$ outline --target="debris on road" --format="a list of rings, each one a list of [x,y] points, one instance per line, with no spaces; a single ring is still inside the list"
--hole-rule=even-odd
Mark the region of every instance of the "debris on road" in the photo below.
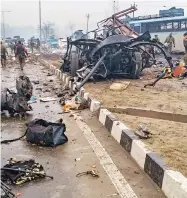
[[[110,90],[118,91],[122,91],[126,89],[127,89],[127,88],[130,84],[130,82],[128,81],[124,81],[126,82],[114,83],[110,86]]]
[[[47,76],[52,76],[54,74],[48,73]]]
[[[120,194],[118,193],[113,193],[115,194],[107,195],[105,196],[110,197],[118,196]]]
[[[31,81],[35,84],[39,84],[39,82],[40,81],[36,80]]]
[[[66,125],[60,120],[58,123],[50,122],[47,121],[42,119],[35,119],[31,121],[28,124],[26,132],[26,139],[29,143],[47,147],[54,147],[66,143],[68,140],[67,136],[65,135],[66,129]]]
[[[33,97],[32,96],[28,102],[28,104],[36,103],[37,102],[37,98]]]
[[[10,191],[13,190],[3,182],[1,180],[1,198],[12,198],[16,197],[16,195]]]
[[[32,109],[32,107],[28,105],[28,101],[29,101],[32,95],[33,87],[28,77],[23,75],[24,76],[19,76],[16,80],[16,90],[17,92],[12,91],[7,88],[3,89],[1,93],[1,111],[6,110],[8,111],[11,116],[12,116],[16,113],[17,113],[23,116],[25,115],[26,111],[31,111]]]
[[[42,165],[36,162],[32,159],[27,161],[17,161],[17,159],[15,158],[10,158],[7,163],[2,169],[1,167],[1,175],[2,181],[7,182],[5,183],[10,183],[18,185],[22,184],[26,182],[40,178],[48,177],[52,179],[54,178],[51,176],[46,175],[46,174]]]
[[[47,97],[45,98],[39,98],[39,100],[43,102],[56,101],[56,99],[51,97]]]
[[[64,105],[63,105],[62,109],[64,113],[69,113],[71,108],[72,108],[72,106],[67,104],[66,104]]]
[[[76,177],[80,177],[84,175],[91,175],[93,177],[99,178],[99,176],[98,172],[94,170],[89,170],[91,171],[82,172],[77,174]]]
[[[147,126],[143,125],[139,125],[137,129],[137,131],[135,131],[135,133],[139,138],[146,139],[150,138],[151,133],[149,131],[147,128]]]

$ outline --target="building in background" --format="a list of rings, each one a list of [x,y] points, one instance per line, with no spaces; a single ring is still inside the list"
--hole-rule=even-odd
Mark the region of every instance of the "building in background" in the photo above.
[[[171,8],[167,10],[161,10],[160,9],[159,14],[143,16],[136,17],[132,18],[127,17],[129,18],[122,19],[122,21],[128,22],[131,28],[135,29],[134,30],[140,34],[144,33],[144,32],[148,31],[150,32],[152,36],[156,35],[160,38],[161,42],[165,42],[164,41],[168,35],[172,32],[174,37],[175,37],[176,43],[176,50],[184,50],[182,36],[183,38],[183,34],[187,31],[187,18],[184,14],[184,10],[185,9],[172,7],[173,8]]]

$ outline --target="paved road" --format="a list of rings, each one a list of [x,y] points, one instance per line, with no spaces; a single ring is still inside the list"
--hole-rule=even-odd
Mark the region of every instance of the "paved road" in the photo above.
[[[11,157],[15,157],[18,159],[27,159],[32,158],[43,165],[47,173],[54,176],[54,180],[46,179],[31,182],[21,186],[17,186],[13,188],[14,192],[23,192],[23,197],[28,198],[60,198],[64,197],[73,198],[77,197],[84,198],[102,198],[110,197],[121,198],[119,197],[128,198],[142,197],[145,198],[163,198],[165,197],[159,189],[137,165],[118,143],[112,138],[96,119],[96,117],[87,110],[81,112],[76,120],[68,114],[60,114],[61,108],[57,101],[44,103],[38,101],[32,105],[33,109],[24,121],[17,118],[10,118],[2,117],[2,139],[6,139],[18,137],[25,132],[25,123],[34,118],[40,118],[55,121],[62,117],[67,127],[67,134],[69,142],[56,148],[44,148],[31,145],[27,143],[24,139],[7,145],[2,145],[2,165]],[[55,88],[62,86],[59,81],[55,76],[47,76],[48,70],[41,65],[27,64],[24,69],[24,73],[32,80],[39,80],[39,84],[34,86],[34,96],[39,97],[43,97],[50,96],[55,97]],[[8,86],[10,88],[15,87],[15,77],[21,74],[18,65],[13,64],[2,70],[1,74],[2,80],[2,87]],[[93,178],[90,176],[85,176],[78,179],[75,174],[95,168],[99,172],[100,178]],[[76,158],[80,158],[80,161],[75,161]],[[36,88],[42,88],[42,90],[36,90]],[[43,83],[49,84],[44,87]],[[49,82],[52,78],[53,82]]]

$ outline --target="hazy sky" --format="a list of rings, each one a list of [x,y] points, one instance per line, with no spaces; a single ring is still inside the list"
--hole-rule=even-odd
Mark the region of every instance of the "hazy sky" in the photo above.
[[[111,15],[113,10],[113,0],[94,0],[96,1],[91,0],[83,1],[63,0],[51,1],[45,0],[41,0],[42,10],[42,22],[50,21],[55,23],[58,30],[57,30],[61,35],[69,23],[75,24],[75,29],[86,29],[86,14],[89,13],[90,15],[89,29],[95,28],[97,22]],[[11,0],[1,0],[1,10],[10,10],[11,12],[5,14],[5,22],[10,26],[33,26],[35,29],[39,23],[38,9],[38,1],[34,0],[33,1],[27,0],[21,1]],[[158,13],[160,9],[167,9],[173,6],[185,8],[185,15],[187,15],[187,0],[165,0],[136,0],[135,2],[139,10],[135,12],[135,16],[154,14]],[[116,6],[119,11],[129,7],[134,2],[128,0],[118,1],[116,0]]]

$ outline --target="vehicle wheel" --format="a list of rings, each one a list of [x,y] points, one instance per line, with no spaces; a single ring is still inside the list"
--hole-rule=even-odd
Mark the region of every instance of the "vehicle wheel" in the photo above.
[[[141,53],[137,52],[135,52],[133,57],[132,64],[132,69],[131,78],[134,79],[139,79],[142,69],[142,60]]]
[[[72,77],[75,77],[76,76],[76,72],[79,68],[79,60],[78,53],[76,52],[72,52],[71,54],[71,58],[70,62],[71,60],[70,67],[70,72]]]

